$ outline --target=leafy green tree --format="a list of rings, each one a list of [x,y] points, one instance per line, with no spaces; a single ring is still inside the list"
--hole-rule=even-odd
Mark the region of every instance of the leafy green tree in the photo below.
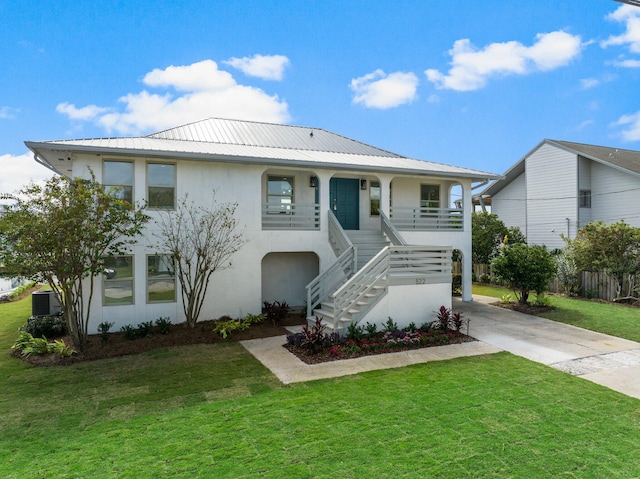
[[[472,258],[474,263],[479,264],[489,264],[492,258],[497,256],[501,245],[506,244],[514,244],[527,242],[523,232],[517,227],[513,227],[507,228],[497,215],[484,212],[472,212]]]
[[[206,296],[211,276],[214,272],[231,266],[230,257],[240,249],[245,242],[242,233],[237,231],[238,223],[235,214],[237,203],[217,203],[214,194],[211,207],[206,208],[198,206],[188,200],[187,194],[179,202],[176,210],[161,213],[158,223],[160,232],[156,235],[159,249],[173,256],[177,275],[181,289],[182,302],[187,324],[191,327],[195,327]]]
[[[492,260],[492,272],[512,289],[521,304],[527,304],[529,296],[529,292],[533,290],[540,295],[546,290],[548,283],[555,275],[557,266],[554,259],[544,246],[536,245],[531,246],[521,243],[501,248],[499,255]]]
[[[4,274],[27,277],[35,281],[48,283],[60,303],[73,343],[82,350],[86,344],[95,277],[104,272],[104,256],[123,254],[141,231],[148,218],[142,210],[109,194],[100,183],[96,182],[92,172],[91,179],[52,177],[43,186],[31,184],[14,194],[4,194],[1,198],[12,201],[7,205],[3,205],[0,217],[0,261],[5,267]]]
[[[640,272],[640,228],[630,226],[623,221],[610,224],[605,224],[601,221],[589,223],[579,230],[574,239],[564,238],[575,259],[578,269],[585,271],[601,271],[610,275],[614,279],[616,290],[616,300],[634,298],[633,293],[635,287],[634,276]],[[626,276],[629,280],[629,288],[626,297],[622,298],[622,288]]]

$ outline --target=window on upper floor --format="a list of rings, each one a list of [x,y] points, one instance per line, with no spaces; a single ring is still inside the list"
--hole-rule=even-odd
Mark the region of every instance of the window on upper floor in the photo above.
[[[579,207],[582,208],[591,208],[591,191],[589,190],[580,190],[579,195]]]
[[[147,168],[147,177],[148,191],[147,200],[149,208],[158,209],[175,209],[176,165],[163,163],[148,163]]]
[[[380,214],[379,210],[380,206],[381,192],[380,181],[371,181],[369,190],[370,202],[370,216],[379,216]]]
[[[272,214],[291,214],[291,206],[294,201],[294,177],[276,176],[268,176],[267,195],[267,213]]]
[[[134,173],[133,162],[125,161],[121,161],[105,160],[103,164],[103,184],[106,188],[108,192],[117,198],[127,201],[133,205],[133,183]]]
[[[176,287],[174,261],[173,257],[169,255],[147,255],[147,302],[176,302]]]
[[[440,208],[440,185],[428,185],[422,184],[420,191],[421,194],[420,199],[420,208]]]
[[[133,255],[124,255],[120,256],[110,256],[105,258],[105,268],[103,278],[103,305],[114,305],[133,304],[134,300],[133,288],[134,284],[133,280],[134,276]]]

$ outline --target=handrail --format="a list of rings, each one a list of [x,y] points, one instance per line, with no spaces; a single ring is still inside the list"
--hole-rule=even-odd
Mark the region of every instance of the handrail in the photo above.
[[[285,229],[292,230],[316,230],[320,229],[320,205],[316,203],[292,203],[284,205],[278,204],[263,203],[261,212],[262,216],[262,230],[281,230]]]
[[[306,287],[307,293],[307,317],[311,317],[313,310],[317,306],[350,277],[357,270],[357,250],[342,228],[333,211],[328,210],[328,230],[329,242],[338,257],[331,267],[330,267],[311,281]]]
[[[361,315],[365,313],[379,301],[387,291],[390,284],[407,284],[395,282],[397,278],[408,277],[417,284],[425,284],[431,282],[438,282],[451,277],[451,248],[439,246],[388,246],[383,249],[362,268],[348,280],[333,294],[334,320],[338,323],[341,318],[351,310],[356,310]],[[360,309],[358,303],[363,304],[366,309]],[[379,294],[372,294],[373,289],[377,289]]]
[[[464,210],[457,208],[406,207],[397,207],[390,208],[390,221],[398,230],[411,230],[432,231],[443,230],[462,231],[464,227]]]
[[[307,317],[311,317],[313,310],[317,306],[334,291],[338,286],[342,284],[353,274],[355,265],[354,260],[355,249],[353,247],[343,252],[333,265],[315,278],[306,286],[307,294]]]
[[[340,256],[344,251],[350,248],[354,248],[353,244],[340,224],[333,211],[329,208],[328,213],[328,231],[329,241],[333,249],[336,256]]]
[[[398,231],[383,211],[379,211],[380,215],[381,223],[381,230],[387,237],[390,241],[392,245],[397,246],[402,246],[407,245],[406,241],[402,237]]]

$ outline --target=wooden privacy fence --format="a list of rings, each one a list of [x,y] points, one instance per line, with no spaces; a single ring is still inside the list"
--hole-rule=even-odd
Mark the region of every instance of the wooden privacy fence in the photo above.
[[[609,275],[602,272],[592,272],[584,271],[579,274],[578,287],[579,295],[588,298],[594,298],[612,301],[616,296],[615,280]],[[475,281],[481,281],[483,277],[493,283],[493,275],[491,274],[490,265],[486,264],[473,264],[473,273]],[[558,279],[554,278],[548,285],[548,292],[563,293],[563,288]],[[452,270],[454,275],[461,274],[461,262],[453,262]],[[626,296],[628,291],[628,280],[626,278],[621,290],[621,296]],[[635,280],[635,286],[640,285],[640,275],[636,275]],[[638,297],[638,292],[635,292],[634,296]]]

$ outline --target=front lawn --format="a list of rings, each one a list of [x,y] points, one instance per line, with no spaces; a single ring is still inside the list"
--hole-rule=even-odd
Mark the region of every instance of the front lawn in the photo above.
[[[640,308],[621,304],[615,304],[592,300],[565,297],[557,295],[547,295],[546,297],[556,309],[552,311],[539,314],[539,316],[583,328],[635,341],[640,341]],[[506,288],[473,284],[473,294],[496,297],[498,301],[505,294],[514,293]]]
[[[357,374],[345,377],[284,386],[237,342],[158,349],[141,355],[37,369],[6,354],[21,322],[29,315],[30,297],[18,303],[0,304],[0,412],[0,476],[4,478],[43,477],[68,478],[103,477],[134,478],[185,477],[248,478],[262,477],[329,478],[386,478],[537,477],[624,478],[640,476],[640,465],[636,459],[640,443],[640,402],[600,386],[510,354],[502,353]]]

